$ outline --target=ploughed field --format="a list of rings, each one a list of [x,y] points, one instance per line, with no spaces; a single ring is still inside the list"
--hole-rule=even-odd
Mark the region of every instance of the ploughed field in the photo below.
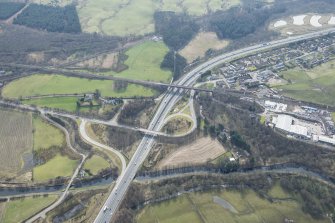
[[[189,164],[195,164],[204,163],[209,160],[213,160],[223,154],[225,150],[219,142],[208,137],[206,138],[202,138],[197,140],[193,143],[189,145],[181,147],[176,151],[170,154],[165,158],[158,164],[158,168],[172,167],[174,166],[176,167]]]
[[[32,153],[33,144],[32,129],[33,131],[32,122],[32,117],[30,113],[25,113],[12,111],[2,110],[0,108],[0,121],[1,125],[0,132],[0,174],[15,174],[19,172],[23,167],[24,163],[22,156],[25,154]]]

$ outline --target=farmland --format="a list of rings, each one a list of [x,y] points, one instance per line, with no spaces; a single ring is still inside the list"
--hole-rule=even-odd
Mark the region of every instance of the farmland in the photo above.
[[[178,0],[164,0],[160,1],[152,0],[139,0],[133,1],[117,0],[113,1],[101,0],[89,0],[85,1],[78,1],[77,8],[82,28],[84,32],[95,32],[110,35],[126,36],[129,35],[141,35],[154,32],[154,21],[153,16],[155,11],[167,11],[184,12],[196,16],[204,15],[211,11],[215,11],[221,9],[225,10],[233,6],[240,4],[240,0],[198,0],[200,1],[186,0],[182,1]],[[36,3],[49,4],[52,0],[34,0]],[[63,0],[58,3],[63,6],[74,1],[67,0]]]
[[[187,164],[195,164],[204,163],[208,161],[208,160],[212,160],[218,157],[223,154],[225,150],[219,142],[210,138],[202,138],[189,145],[181,147],[176,151],[170,154],[165,158],[158,164],[158,168],[177,166],[185,165],[185,160],[187,160]]]
[[[110,167],[109,163],[103,158],[101,156],[93,155],[91,158],[86,161],[83,168],[88,170],[94,175],[98,174],[101,170],[105,169]]]
[[[95,111],[99,110],[100,106],[90,107],[82,107],[78,108],[77,105],[78,98],[76,97],[44,97],[46,98],[42,98],[26,99],[21,101],[25,104],[34,105],[41,107],[43,107],[54,108],[64,110],[70,112],[77,112],[75,111],[86,112]]]
[[[335,61],[331,61],[320,66],[314,68],[310,70],[305,70],[293,69],[282,73],[284,79],[288,80],[289,84],[277,86],[274,88],[280,89],[284,95],[299,100],[316,103],[334,106],[335,104],[335,91],[334,87],[335,81],[334,71],[333,66],[334,68]]]
[[[77,107],[76,101],[77,103],[77,97],[55,97],[51,98],[49,97],[47,98],[41,98],[35,99],[23,100],[23,103],[27,104],[34,105],[41,107],[57,108],[60,109],[67,111],[72,112],[76,111]]]
[[[31,114],[12,111],[0,110],[0,121],[1,125],[0,132],[0,156],[1,160],[0,164],[1,174],[15,174],[20,171],[23,166],[22,154],[31,153],[33,145],[32,137],[32,119]]]
[[[117,97],[121,97],[142,96],[147,97],[155,95],[156,93],[154,90],[146,88],[145,87],[133,84],[129,84],[126,89],[118,91],[114,90],[113,81],[105,80],[91,80],[82,78],[68,77],[61,75],[48,75],[39,74],[26,77],[22,78],[14,81],[5,86],[2,92],[2,96],[9,98],[17,98],[27,96],[41,95],[54,94],[67,94],[82,93],[93,92],[97,89],[99,89],[103,96]]]
[[[54,195],[46,197],[39,197],[35,198],[31,197],[23,199],[16,200],[5,203],[4,211],[2,219],[0,217],[0,221],[4,223],[14,223],[21,222],[32,215],[49,205],[55,201],[57,197]]]
[[[139,223],[147,223],[162,222],[166,223],[179,222],[209,222],[207,223],[223,222],[223,218],[225,223],[236,222],[242,223],[243,222],[249,223],[256,222],[266,222],[279,223],[284,222],[285,218],[292,219],[296,222],[328,222],[325,220],[316,220],[303,212],[300,204],[293,199],[283,200],[271,203],[270,201],[260,198],[253,190],[246,190],[241,193],[237,191],[217,191],[185,194],[175,199],[160,203],[147,206],[138,214],[137,219]],[[216,197],[221,200],[220,205],[212,200]],[[284,194],[279,194],[277,189],[276,194],[283,195],[291,197],[283,191],[279,191]]]
[[[126,59],[125,64],[129,68],[119,73],[113,72],[108,72],[103,74],[108,75],[112,75],[118,77],[139,80],[144,80],[160,82],[169,82],[172,76],[171,72],[166,70],[162,70],[160,67],[161,62],[163,61],[164,57],[168,51],[168,49],[164,43],[162,42],[147,41],[139,45],[133,47],[126,51],[127,61]]]
[[[43,165],[38,166],[33,169],[33,176],[35,181],[40,182],[49,180],[60,176],[62,177],[66,177],[71,176],[77,165],[77,161],[76,160],[72,160],[65,156],[57,155],[56,156]]]
[[[207,50],[211,49],[215,50],[219,50],[225,48],[228,44],[230,42],[223,40],[219,40],[214,32],[202,32],[197,35],[185,48],[180,51],[180,54],[187,59],[188,62],[190,63],[195,60],[199,57],[204,57]]]
[[[34,117],[33,119],[34,133],[34,150],[35,150],[47,149],[53,146],[57,146],[59,147],[63,145],[65,141],[64,135],[63,134],[60,130],[38,117]]]

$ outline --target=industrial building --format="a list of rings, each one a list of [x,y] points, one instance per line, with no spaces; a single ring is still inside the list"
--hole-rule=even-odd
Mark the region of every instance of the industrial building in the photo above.
[[[275,127],[279,129],[295,135],[297,135],[306,138],[311,138],[311,136],[308,132],[308,128],[304,126],[296,124],[297,123],[298,123],[296,119],[291,116],[287,115],[278,115],[277,117],[273,117],[272,119],[272,123],[273,123]]]

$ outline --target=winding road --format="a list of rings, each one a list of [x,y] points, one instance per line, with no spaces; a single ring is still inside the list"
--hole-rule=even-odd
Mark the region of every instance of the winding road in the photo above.
[[[112,152],[120,159],[122,165],[121,170],[121,174],[125,171],[126,167],[126,161],[124,157],[119,151],[114,149],[114,148],[107,146],[96,141],[90,137],[88,135],[86,131],[86,124],[87,124],[86,120],[82,120],[80,125],[79,130],[81,136],[86,142],[90,144]]]

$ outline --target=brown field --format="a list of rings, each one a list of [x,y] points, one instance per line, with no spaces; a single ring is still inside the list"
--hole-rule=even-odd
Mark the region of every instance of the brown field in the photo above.
[[[110,69],[112,68],[114,63],[117,62],[117,54],[115,53],[111,53],[103,55],[78,63],[77,66],[82,67],[94,69],[96,68],[105,69]]]
[[[228,41],[224,40],[219,40],[217,37],[216,33],[212,32],[202,32],[197,35],[186,47],[179,52],[182,56],[186,58],[189,63],[190,63],[199,57],[204,57],[207,50],[211,49],[218,50],[225,48],[229,43]]]
[[[159,162],[158,167],[160,169],[167,167],[178,166],[189,164],[198,164],[207,162],[208,160],[212,160],[218,157],[223,154],[225,150],[221,144],[217,140],[213,140],[207,136],[206,138],[202,138],[197,140],[193,143],[182,147],[170,154],[165,158]]]
[[[33,131],[32,123],[32,119],[31,114],[11,111],[0,110],[0,121],[1,125],[0,132],[0,171],[0,175],[16,174],[20,171],[23,165],[22,155],[26,153],[32,153],[33,142],[32,129]]]

